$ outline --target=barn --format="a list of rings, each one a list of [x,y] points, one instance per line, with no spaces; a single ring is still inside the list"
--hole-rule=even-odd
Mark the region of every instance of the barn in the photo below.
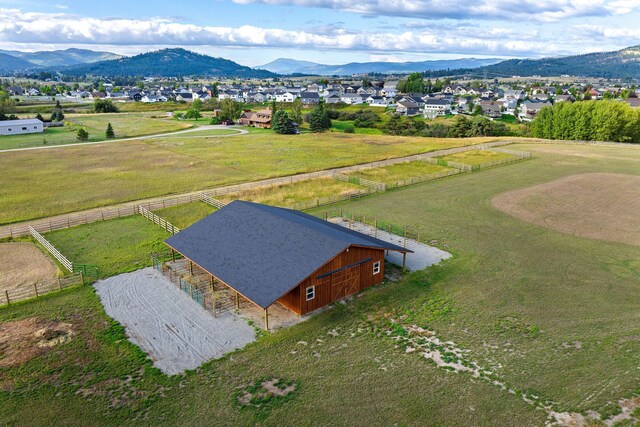
[[[0,135],[15,135],[20,134],[39,133],[44,131],[43,122],[38,119],[24,119],[20,120],[12,120],[0,121]]]
[[[298,315],[303,315],[367,288],[382,282],[384,275],[384,257],[386,251],[412,252],[406,249],[298,211],[242,201],[235,201],[167,239],[166,244],[225,285],[263,309],[268,328],[268,308],[277,302]]]

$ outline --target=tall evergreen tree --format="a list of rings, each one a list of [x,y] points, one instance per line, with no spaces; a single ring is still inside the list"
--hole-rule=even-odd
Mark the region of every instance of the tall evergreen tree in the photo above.
[[[331,127],[331,120],[329,117],[325,108],[324,101],[321,100],[316,107],[309,115],[309,119],[310,129],[314,132],[323,132],[327,130]]]
[[[105,134],[107,139],[111,139],[115,138],[115,134],[111,123],[108,123],[107,130],[106,128]]]

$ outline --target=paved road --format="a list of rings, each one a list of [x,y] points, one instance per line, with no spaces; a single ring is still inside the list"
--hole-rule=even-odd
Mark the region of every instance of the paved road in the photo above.
[[[206,125],[204,126],[196,127],[178,131],[166,133],[116,139],[110,139],[102,141],[91,142],[54,145],[40,146],[20,148],[0,150],[0,154],[6,152],[25,151],[51,149],[82,146],[101,144],[135,140],[139,140],[159,138],[210,130],[234,130],[238,133],[226,135],[211,135],[208,137],[214,137],[218,138],[227,137],[232,137],[240,135],[247,134],[248,130],[222,125]]]

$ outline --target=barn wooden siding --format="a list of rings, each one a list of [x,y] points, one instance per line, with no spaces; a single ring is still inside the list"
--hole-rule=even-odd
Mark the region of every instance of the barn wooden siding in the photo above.
[[[278,301],[283,305],[299,315],[303,315],[374,285],[381,283],[384,277],[384,250],[358,247],[351,247],[339,254],[322,267],[316,271],[291,291],[282,297]],[[315,298],[306,302],[306,287],[315,286]],[[373,275],[373,268],[375,262],[380,262],[380,273]]]

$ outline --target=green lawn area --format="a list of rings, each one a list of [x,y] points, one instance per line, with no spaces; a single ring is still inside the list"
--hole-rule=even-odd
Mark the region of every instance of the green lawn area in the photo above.
[[[332,120],[332,126],[331,130],[335,132],[344,132],[345,128],[350,127],[348,126],[353,126],[353,121],[348,121]],[[380,129],[370,128],[362,128],[354,127],[354,134],[375,135],[381,135],[384,133]]]
[[[192,132],[184,133],[179,133],[175,135],[167,136],[173,138],[189,138],[209,136],[234,135],[239,134],[239,130],[232,128],[227,129],[217,129],[201,130]]]
[[[446,139],[365,135],[352,135],[332,133],[293,135],[277,135],[269,130],[228,138],[160,138],[126,141],[110,144],[68,146],[55,149],[0,153],[0,169],[3,173],[3,184],[0,188],[0,224],[26,220],[138,199],[210,188],[217,186],[324,169],[491,141],[499,138]]]
[[[447,161],[456,162],[471,165],[482,165],[482,164],[498,160],[514,159],[514,155],[495,151],[485,150],[472,150],[453,154],[440,157],[437,158]]]
[[[89,134],[88,142],[102,141],[106,139],[105,133],[108,123],[112,124],[116,138],[126,138],[175,131],[192,127],[191,123],[185,123],[174,120],[162,118],[154,118],[149,114],[125,114],[118,113],[114,114],[79,114],[73,115],[69,114],[65,116],[65,121],[71,124],[61,127],[45,129],[43,133],[23,135],[0,136],[0,150],[6,149],[53,145],[75,144],[82,143],[76,139],[77,130],[81,127],[85,128]]]
[[[419,177],[451,169],[446,167],[427,163],[420,161],[411,161],[413,162],[402,163],[379,168],[366,169],[355,172],[349,175],[369,180],[389,184],[397,181],[406,180],[412,178]]]
[[[608,416],[617,412],[616,401],[640,392],[640,330],[637,313],[640,302],[640,285],[637,278],[640,247],[581,238],[539,227],[508,216],[490,205],[494,195],[584,172],[638,174],[639,150],[627,147],[553,146],[520,145],[515,148],[537,153],[533,160],[412,186],[338,205],[348,211],[415,227],[422,236],[453,253],[454,257],[440,266],[413,273],[364,292],[291,328],[262,336],[257,342],[184,376],[168,378],[160,374],[126,338],[122,329],[105,315],[91,287],[80,287],[27,303],[0,308],[0,325],[30,317],[71,323],[76,335],[68,342],[41,353],[17,366],[0,366],[0,419],[7,424],[57,424],[63,412],[65,420],[91,420],[92,425],[194,425],[203,423],[221,425],[423,425],[487,425],[496,426],[545,425],[546,413],[523,401],[519,392],[535,394],[540,401],[550,401],[555,411],[597,411]],[[432,331],[443,341],[452,341],[465,351],[463,360],[476,362],[518,392],[512,394],[486,380],[440,368],[403,344],[412,324]],[[290,400],[262,411],[238,407],[232,395],[240,388],[270,376],[296,381],[300,389]],[[143,227],[117,224],[122,219],[93,234],[93,245],[129,250],[126,246],[113,244],[109,235],[120,231],[125,238]],[[69,230],[67,248],[79,247],[72,239],[85,240],[87,251],[92,251],[82,229],[91,225]],[[128,242],[141,247],[161,238],[150,229]],[[108,261],[115,269],[125,271],[126,265]],[[157,230],[163,230],[139,217],[135,217]],[[313,212],[321,215],[327,209],[319,208]]]
[[[367,190],[366,188],[355,184],[340,181],[329,178],[322,178],[318,179],[297,182],[273,187],[264,187],[238,193],[232,193],[216,197],[218,199],[222,201],[227,202],[238,199],[271,205],[286,207],[293,207],[298,203],[312,202],[317,199],[321,199],[331,197],[336,197],[359,191]]]
[[[99,266],[101,278],[124,272],[136,270],[150,265],[150,257],[152,252],[166,252],[167,248],[163,242],[170,235],[166,231],[141,216],[134,216],[114,219],[47,233],[45,237],[64,255],[73,262]]]
[[[183,204],[153,211],[158,215],[180,229],[183,229],[191,225],[201,219],[217,210],[216,208],[203,202],[194,202],[192,203]]]

